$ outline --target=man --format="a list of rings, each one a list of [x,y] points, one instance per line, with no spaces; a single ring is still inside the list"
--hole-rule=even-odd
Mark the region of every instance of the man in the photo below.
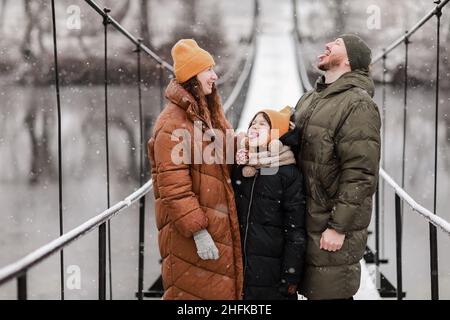
[[[378,178],[380,151],[380,118],[378,108],[372,99],[374,92],[374,85],[369,73],[369,67],[371,60],[371,51],[364,41],[354,34],[346,34],[325,45],[325,50],[319,57],[318,68],[325,73],[319,78],[314,89],[302,96],[296,107],[296,124],[300,130],[300,150],[298,156],[298,163],[305,177],[308,210],[306,220],[308,240],[304,278],[299,291],[309,299],[352,299],[360,284],[360,261],[363,256],[367,240],[367,228],[370,222],[372,207],[372,197],[376,189]]]

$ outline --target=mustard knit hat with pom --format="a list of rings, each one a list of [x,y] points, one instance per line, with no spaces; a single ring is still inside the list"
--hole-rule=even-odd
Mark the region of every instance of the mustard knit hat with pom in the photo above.
[[[287,106],[282,109],[278,111],[271,109],[264,109],[258,112],[255,116],[251,121],[249,127],[251,126],[251,122],[253,121],[257,114],[262,113],[266,114],[270,120],[271,129],[278,129],[278,137],[272,136],[271,134],[270,140],[281,137],[289,131],[290,118],[294,110],[289,106]]]

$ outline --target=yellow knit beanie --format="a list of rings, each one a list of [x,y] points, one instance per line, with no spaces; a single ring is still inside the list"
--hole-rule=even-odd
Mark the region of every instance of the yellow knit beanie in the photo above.
[[[182,83],[208,68],[215,65],[213,57],[206,51],[198,46],[197,42],[192,39],[181,39],[172,48],[171,52],[174,63],[173,65],[176,78],[178,82]]]
[[[265,113],[269,117],[271,124],[271,129],[278,129],[278,137],[272,136],[271,134],[270,140],[281,137],[289,131],[289,127],[290,119],[292,112],[292,108],[289,106],[287,106],[282,109],[278,111],[271,109],[264,109],[256,113]],[[252,120],[253,121],[254,117]],[[251,121],[250,124],[251,126]]]

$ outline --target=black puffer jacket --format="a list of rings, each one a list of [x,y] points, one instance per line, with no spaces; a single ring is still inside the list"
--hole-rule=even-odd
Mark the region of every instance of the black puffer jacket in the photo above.
[[[279,166],[278,173],[271,175],[261,175],[259,169],[254,177],[247,178],[242,175],[242,166],[234,166],[232,174],[232,180],[239,219],[244,260],[244,299],[254,300],[259,299],[297,299],[297,295],[288,296],[287,291],[287,283],[298,284],[302,274],[306,244],[305,225],[305,200],[302,175],[295,164]],[[286,135],[279,139],[286,145]]]

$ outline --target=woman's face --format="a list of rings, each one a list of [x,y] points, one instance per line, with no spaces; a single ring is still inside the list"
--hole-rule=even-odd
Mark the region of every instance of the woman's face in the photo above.
[[[248,130],[248,136],[251,143],[252,141],[254,145],[260,146],[268,143],[269,139],[270,133],[271,128],[269,123],[265,118],[262,113],[259,113],[253,120],[249,129]]]
[[[209,67],[209,68],[199,73],[197,76],[198,81],[201,83],[202,88],[204,95],[208,95],[212,93],[212,88],[214,83],[218,78],[217,74],[214,72],[213,67]]]

